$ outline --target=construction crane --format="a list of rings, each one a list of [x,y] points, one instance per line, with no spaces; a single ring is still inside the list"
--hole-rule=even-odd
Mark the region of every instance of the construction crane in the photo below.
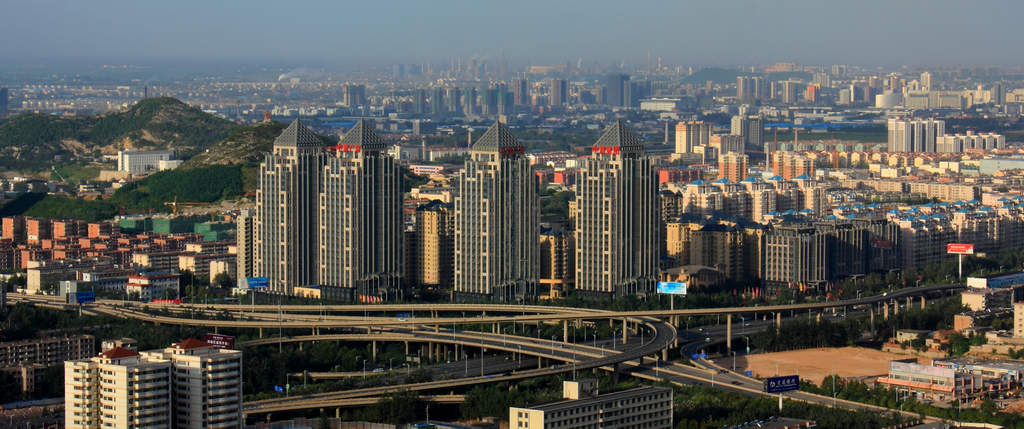
[[[164,204],[172,207],[172,211],[174,215],[178,215],[178,205],[185,206],[200,206],[207,205],[206,203],[186,202],[178,202],[178,198],[176,195],[173,202],[165,202]]]

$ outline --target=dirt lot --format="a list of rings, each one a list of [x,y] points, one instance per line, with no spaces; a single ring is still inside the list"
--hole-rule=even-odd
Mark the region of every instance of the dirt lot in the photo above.
[[[908,358],[906,356],[882,352],[877,350],[853,347],[844,348],[824,348],[751,355],[748,357],[736,356],[736,370],[741,372],[751,370],[757,375],[764,377],[775,376],[777,363],[779,375],[793,375],[799,373],[801,378],[819,384],[830,374],[835,373],[843,377],[880,376],[888,373],[889,361]],[[732,358],[719,358],[716,363],[731,369]],[[930,365],[930,359],[922,358],[918,363]]]

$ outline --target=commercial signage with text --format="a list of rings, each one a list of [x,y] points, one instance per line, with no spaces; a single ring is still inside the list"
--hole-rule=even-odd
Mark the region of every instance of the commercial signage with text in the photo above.
[[[235,338],[231,336],[216,334],[205,334],[203,337],[203,341],[217,348],[224,349],[234,349],[235,343]]]
[[[764,391],[769,394],[780,393],[789,391],[798,390],[799,386],[799,376],[794,375],[792,376],[784,376],[768,378],[764,380]]]
[[[953,254],[970,255],[974,254],[974,244],[947,243],[947,254]]]

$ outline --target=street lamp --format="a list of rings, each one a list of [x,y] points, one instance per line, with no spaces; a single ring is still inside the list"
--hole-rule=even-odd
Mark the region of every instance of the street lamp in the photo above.
[[[521,346],[517,346],[519,350],[519,356],[518,354],[519,361],[519,365],[521,368],[522,362],[522,346],[520,345]]]
[[[450,362],[449,355],[450,357],[450,353],[452,353],[452,350],[447,350],[445,354],[446,360],[448,362]]]
[[[554,356],[554,350],[553,352],[554,342],[557,337],[557,335],[553,335],[551,338],[551,355]]]
[[[594,339],[594,345],[595,349],[597,347],[596,343],[596,339],[597,335],[596,333],[593,333],[592,336]]]
[[[506,327],[502,329],[503,335],[503,348],[506,347],[506,343],[507,327]]]
[[[613,340],[612,338],[613,351],[617,351],[617,339],[618,329],[614,329],[616,330],[613,330]]]
[[[732,369],[735,374],[736,368],[736,356],[737,352],[736,351],[732,351],[733,359],[733,367]]]
[[[606,356],[605,355],[604,353],[606,346],[607,345],[602,345],[601,348],[602,357]]]
[[[365,375],[366,365],[367,360],[365,359],[363,359],[363,372],[362,376],[364,380],[365,379]]]
[[[465,348],[463,348],[463,356],[465,364],[464,375],[466,377],[468,377],[468,356],[465,351]]]
[[[391,358],[389,358],[389,371],[393,371],[393,357]]]

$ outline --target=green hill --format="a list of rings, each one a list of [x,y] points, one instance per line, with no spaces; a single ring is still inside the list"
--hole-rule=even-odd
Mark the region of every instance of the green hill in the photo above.
[[[58,155],[63,163],[88,159],[129,147],[142,150],[163,149],[176,149],[180,158],[188,158],[227,137],[237,124],[208,114],[170,97],[143,99],[126,110],[96,115],[69,117],[47,114],[35,114],[19,115],[0,126],[0,168],[19,170],[47,170]]]
[[[258,163],[263,161],[264,154],[272,151],[274,141],[289,124],[273,121],[244,126],[234,129],[227,137],[211,146],[203,152],[198,154],[183,164],[180,168],[188,169],[212,165],[228,165],[242,163]],[[320,135],[325,145],[337,144],[337,140]]]

